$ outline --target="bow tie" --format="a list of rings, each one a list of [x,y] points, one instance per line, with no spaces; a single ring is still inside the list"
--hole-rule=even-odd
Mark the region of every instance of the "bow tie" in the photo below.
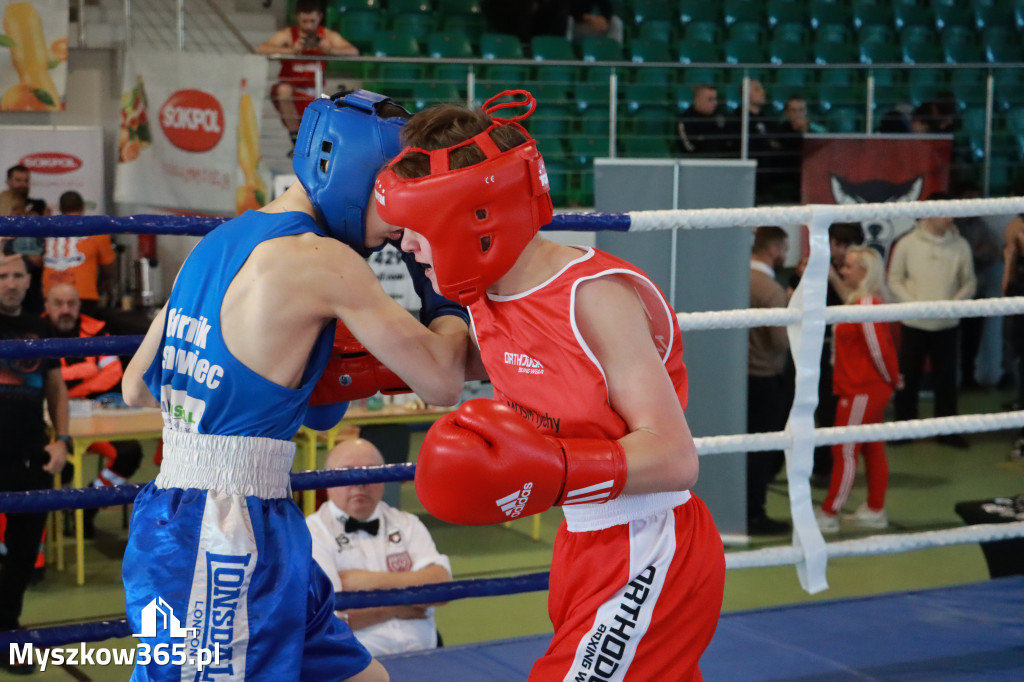
[[[345,533],[353,533],[360,530],[364,531],[371,535],[376,536],[379,530],[380,521],[378,519],[367,521],[361,521],[352,517],[348,517],[345,522]]]

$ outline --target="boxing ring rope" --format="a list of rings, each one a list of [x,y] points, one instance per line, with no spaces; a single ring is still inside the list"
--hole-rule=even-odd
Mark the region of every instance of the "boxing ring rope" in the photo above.
[[[786,431],[768,434],[739,434],[695,439],[698,454],[785,449],[794,532],[793,545],[727,554],[727,568],[795,564],[802,587],[812,593],[825,589],[826,558],[898,552],[929,547],[1000,540],[1024,536],[1024,523],[993,524],[922,533],[878,536],[857,540],[825,543],[814,520],[809,483],[813,446],[961,432],[1000,430],[1024,425],[1024,410],[994,415],[972,415],[815,430],[812,416],[817,403],[818,367],[825,325],[843,321],[887,321],[918,317],[943,318],[1024,314],[1024,297],[970,301],[893,304],[874,306],[837,306],[825,309],[825,285],[828,268],[828,227],[835,222],[859,222],[868,218],[947,217],[1024,213],[1024,199],[982,199],[908,203],[865,204],[845,206],[819,205],[762,208],[647,211],[615,214],[560,214],[544,229],[589,231],[608,230],[636,232],[669,229],[707,229],[766,225],[808,225],[810,254],[802,282],[788,309],[678,313],[680,324],[685,331],[787,325],[797,369],[796,391]],[[0,217],[0,234],[11,236],[74,236],[115,233],[204,234],[225,220],[174,216],[137,216],[126,218],[102,216],[57,216],[49,217]],[[101,506],[133,500],[141,486],[132,485],[104,489],[0,493],[0,511]],[[103,337],[99,338],[0,343],[0,357],[55,357],[85,354],[83,341],[93,342],[88,353],[127,354],[135,350],[142,337]],[[358,472],[310,472],[293,475],[293,490],[328,487]],[[363,482],[412,479],[413,465],[389,465],[393,471],[368,472]],[[120,621],[27,631],[40,638],[59,630],[65,638],[76,628],[117,627]],[[424,597],[410,593],[409,601],[387,603],[422,603]],[[462,597],[435,595],[430,602]],[[486,589],[502,589],[500,578]],[[447,584],[463,590],[462,581]],[[0,642],[19,641],[4,635]]]

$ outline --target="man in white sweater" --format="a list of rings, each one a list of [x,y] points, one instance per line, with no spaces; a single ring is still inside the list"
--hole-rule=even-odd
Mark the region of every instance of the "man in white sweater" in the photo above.
[[[971,250],[967,241],[959,235],[951,217],[918,218],[914,228],[894,244],[889,267],[888,284],[897,301],[905,302],[971,299],[975,295],[976,283]],[[932,383],[935,397],[934,417],[957,415],[957,389],[956,384],[958,319],[909,319],[902,322],[899,362],[906,386],[896,394],[894,404],[896,420],[916,419],[918,415],[918,396],[926,357],[931,360]],[[938,443],[962,448],[969,447],[966,439],[960,435],[939,436]],[[928,200],[950,198],[944,193],[933,193]]]

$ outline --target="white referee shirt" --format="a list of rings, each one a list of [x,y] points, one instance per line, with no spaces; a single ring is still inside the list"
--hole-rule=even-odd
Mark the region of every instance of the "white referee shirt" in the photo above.
[[[344,528],[347,515],[331,501],[327,501],[313,514],[306,519],[312,538],[312,556],[329,577],[336,591],[344,590],[338,571],[354,569],[382,572],[416,571],[433,564],[441,565],[451,574],[450,558],[439,553],[426,527],[415,515],[394,508],[381,501],[368,520],[380,519],[380,529],[375,537],[362,530],[346,535]],[[432,606],[424,619],[392,619],[355,631],[357,639],[375,656],[433,648],[437,647],[436,626]]]

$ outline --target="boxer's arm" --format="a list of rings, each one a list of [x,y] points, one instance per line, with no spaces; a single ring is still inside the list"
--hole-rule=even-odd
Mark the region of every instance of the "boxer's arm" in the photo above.
[[[451,315],[435,321],[432,329],[426,328],[383,291],[373,271],[355,252],[338,242],[324,240],[325,244],[312,255],[302,274],[310,286],[304,290],[313,292],[315,312],[324,318],[335,317],[342,321],[366,350],[403,379],[410,388],[428,403],[439,405],[452,405],[460,398],[464,382],[468,331],[466,324]]]
[[[612,408],[623,418],[630,432],[619,440],[625,452],[628,474],[623,493],[638,494],[689,489],[697,482],[698,460],[692,436],[670,378],[651,337],[648,319],[632,286],[618,277],[605,277],[587,282],[578,287],[576,314],[580,332],[604,370]]]
[[[151,364],[161,343],[166,310],[166,304],[154,318],[140,346],[125,369],[122,381],[122,394],[127,405],[141,407],[160,407],[157,399],[152,395],[142,377]]]

